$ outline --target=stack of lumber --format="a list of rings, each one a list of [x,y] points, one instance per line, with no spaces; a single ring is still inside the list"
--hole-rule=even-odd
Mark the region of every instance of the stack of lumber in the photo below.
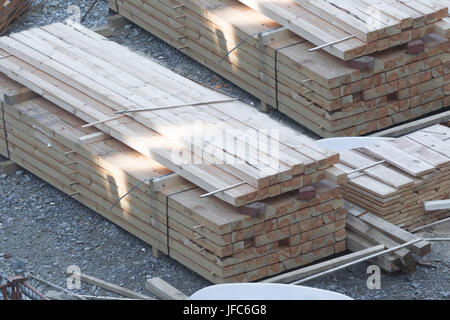
[[[260,13],[235,0],[116,0],[109,0],[110,8],[183,52],[257,97],[266,105],[272,106],[312,131],[323,137],[362,135],[392,126],[450,106],[448,91],[443,88],[448,84],[449,64],[448,40],[434,33],[437,25],[448,10],[436,4],[436,10],[424,4],[413,9],[408,5],[395,1],[400,9],[392,11],[389,17],[381,10],[382,17],[394,23],[376,33],[378,40],[367,43],[355,38],[319,50],[309,51],[319,45],[350,34],[329,23],[296,5],[293,0],[263,1],[247,1],[271,8],[277,3],[291,3],[305,14],[300,16],[291,10],[279,10],[287,16],[273,16],[263,9]],[[407,53],[408,43],[419,38],[424,44],[424,51],[419,53]],[[283,23],[288,26],[295,22],[311,31],[306,33],[283,27]],[[373,55],[361,57],[362,61],[343,61],[369,54]],[[384,8],[393,8],[394,4],[384,4]],[[287,17],[298,17],[294,22]]]
[[[344,201],[348,213],[346,218],[347,248],[353,252],[343,255],[278,275],[261,281],[265,283],[294,283],[298,284],[338,270],[341,268],[367,260],[383,269],[384,271],[389,272],[401,271],[407,273],[415,272],[416,264],[412,254],[422,257],[431,252],[431,244],[397,226],[396,226],[348,201]],[[380,253],[395,247],[400,249],[387,253]],[[370,258],[373,254],[381,254],[374,258]]]
[[[430,25],[448,16],[448,5],[441,5],[432,1],[425,0],[403,1],[378,1],[374,0],[352,1],[328,0],[238,0],[242,3],[264,14],[317,46],[332,43],[336,44],[326,46],[322,49],[343,60],[347,60],[387,49],[420,38],[422,32]]]
[[[146,107],[162,106],[208,100],[224,100],[223,96],[172,73],[168,70],[127,50],[87,29],[56,24],[1,38],[0,47],[10,54],[0,61],[3,98],[1,118],[2,127],[1,142],[7,149],[1,147],[0,152],[21,166],[148,243],[156,250],[168,255],[214,283],[253,281],[345,251],[345,209],[340,184],[345,181],[345,174],[333,166],[340,155],[319,149],[302,136],[298,135],[244,104],[234,101],[195,107],[191,105],[178,108],[129,114],[117,119],[113,111],[136,107],[130,100],[147,99]],[[186,124],[201,119],[220,125],[218,118],[227,119],[228,124],[240,125],[244,122],[257,128],[276,129],[280,134],[280,174],[271,174],[269,179],[261,180],[270,187],[271,193],[259,195],[262,188],[248,185],[206,197],[200,196],[221,186],[215,182],[232,175],[218,165],[174,164],[170,147],[174,145],[161,125],[182,115]],[[18,82],[42,96],[29,100]],[[129,98],[120,100],[120,109],[115,107],[120,94]],[[307,197],[298,188],[308,185]],[[249,198],[250,190],[257,190],[255,197]],[[294,166],[286,171],[288,158]],[[17,104],[6,103],[6,95]],[[333,179],[336,184],[326,181],[325,177]],[[234,180],[224,180],[228,184],[233,184]],[[148,128],[155,123],[155,130]]]
[[[384,141],[361,149],[343,152],[341,154],[341,162],[336,166],[347,173],[349,180],[343,186],[344,198],[382,218],[407,230],[411,230],[421,226],[450,216],[450,210],[425,211],[424,201],[450,199],[450,128],[442,125],[435,125],[430,127],[393,140]]]
[[[0,71],[105,132],[115,137],[143,154],[154,158],[163,165],[204,189],[211,192],[241,183],[232,189],[214,195],[235,206],[241,206],[293,190],[325,179],[327,170],[339,160],[339,155],[316,147],[311,139],[279,124],[268,117],[253,110],[243,103],[197,84],[174,73],[168,73],[166,69],[141,57],[87,29],[78,31],[62,23],[29,30],[0,39],[0,53],[5,56],[0,62]],[[243,147],[226,145],[225,138],[236,138]],[[249,135],[240,138],[235,132]],[[249,137],[251,133],[255,134],[255,142]],[[148,112],[135,112],[144,109]]]
[[[346,218],[347,238],[347,245],[348,249],[355,252],[379,245],[383,245],[389,249],[414,240],[418,239],[418,237],[399,227],[383,219],[369,211],[358,206],[346,200],[345,205],[348,213]],[[384,271],[393,272],[400,270],[406,273],[413,273],[417,266],[412,254],[422,257],[431,252],[431,243],[422,240],[412,245],[403,248],[386,255],[380,256],[370,261],[382,268]]]
[[[317,197],[309,201],[299,201],[296,194],[283,195],[266,201],[265,213],[261,216],[251,217],[239,213],[238,209],[215,198],[199,198],[205,191],[183,179],[172,183],[166,181],[167,186],[156,192],[147,184],[138,184],[144,179],[164,178],[171,172],[148,157],[142,155],[111,137],[106,137],[101,141],[85,144],[79,142],[84,136],[95,133],[96,129],[82,128],[84,122],[43,98],[38,98],[15,105],[4,105],[6,128],[11,159],[23,167],[110,220],[213,282],[251,281],[311,262],[345,250],[345,212],[340,188],[325,182],[316,183]],[[139,186],[112,209],[119,198],[135,186]]]
[[[28,0],[2,0],[0,6],[0,36],[6,33],[9,27],[14,21],[16,19],[21,15],[27,10],[28,10],[32,3],[32,1]]]

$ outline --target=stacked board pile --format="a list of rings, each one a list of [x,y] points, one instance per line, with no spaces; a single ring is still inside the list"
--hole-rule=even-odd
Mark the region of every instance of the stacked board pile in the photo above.
[[[347,211],[346,225],[347,233],[347,248],[352,251],[357,251],[371,248],[377,244],[381,244],[388,248],[396,247],[402,244],[418,239],[419,237],[383,219],[367,210],[360,207],[348,201],[345,204]],[[387,272],[394,272],[400,270],[405,273],[413,273],[416,269],[416,262],[412,255],[413,253],[418,256],[422,257],[431,252],[431,245],[429,242],[422,240],[410,246],[405,247],[391,253],[369,260]]]
[[[436,34],[437,26],[448,13],[447,8],[437,5],[437,9],[428,8],[430,12],[426,12],[427,5],[413,9],[408,7],[402,11],[402,4],[396,3],[401,9],[391,11],[397,14],[403,13],[401,18],[380,11],[383,18],[393,22],[392,28],[384,28],[385,33],[376,31],[378,39],[367,44],[358,39],[353,39],[312,51],[317,45],[309,41],[319,34],[325,37],[320,44],[349,34],[342,31],[336,36],[330,30],[338,28],[328,23],[317,23],[318,17],[310,20],[320,26],[311,31],[312,38],[306,37],[309,33],[301,36],[284,27],[282,18],[273,16],[275,20],[235,0],[116,0],[109,0],[110,8],[183,52],[257,97],[266,105],[270,105],[322,137],[362,135],[389,127],[450,106],[449,88],[449,65],[448,40],[442,36],[446,34],[445,30]],[[412,46],[408,54],[407,46],[414,40],[420,40],[424,45]],[[263,1],[266,6],[273,6],[276,1]],[[306,18],[312,16],[305,9],[301,9]],[[343,61],[354,58],[362,60]],[[390,8],[394,4],[383,4]]]
[[[334,0],[238,0],[242,3],[264,14],[317,46],[324,46],[323,50],[345,61],[386,49],[418,39],[425,28],[429,25],[440,21],[448,16],[448,4],[444,5],[433,1],[423,0],[403,1],[391,0],[387,1],[379,0],[348,1]]]
[[[154,158],[163,165],[210,192],[241,183],[241,185],[214,195],[237,207],[297,189],[324,179],[329,168],[339,161],[339,155],[316,147],[311,139],[279,124],[265,115],[253,111],[245,104],[186,79],[174,73],[168,73],[166,69],[147,60],[87,29],[77,30],[62,24],[56,24],[37,29],[28,30],[0,39],[0,53],[4,56],[0,63],[0,69],[4,74],[73,113],[108,134],[124,142],[143,154]],[[226,145],[224,137],[236,139],[242,146]],[[239,137],[236,133],[256,133],[255,142],[248,137]]]
[[[0,39],[4,57],[1,61],[3,99],[1,117],[1,153],[20,165],[171,257],[214,283],[252,281],[312,262],[345,250],[345,210],[340,185],[347,176],[333,166],[340,156],[320,149],[298,135],[292,135],[289,130],[248,106],[237,101],[209,104],[209,108],[189,106],[156,111],[154,105],[176,104],[173,93],[189,101],[201,98],[224,100],[223,96],[187,80],[82,27],[73,28],[62,24],[55,24],[38,29],[34,29]],[[175,143],[167,138],[163,127],[153,130],[143,124],[145,119],[155,119],[154,123],[167,124],[164,116],[184,114],[187,121],[204,114],[206,121],[223,110],[216,107],[224,107],[221,117],[231,124],[239,125],[231,116],[233,110],[246,123],[280,130],[280,174],[272,174],[268,180],[262,180],[263,187],[243,185],[245,191],[258,190],[253,198],[236,196],[233,189],[202,198],[203,194],[221,186],[213,184],[229,174],[216,165],[175,165],[167,154]],[[118,92],[136,100],[143,94],[153,110],[138,113],[149,117],[119,116],[111,111],[111,100],[118,97],[106,89],[114,84],[102,78],[107,70],[110,81],[122,81],[115,88]],[[16,80],[42,97],[20,102],[31,97],[21,92],[14,96],[19,86]],[[287,154],[295,154],[297,161],[291,170],[286,170]],[[265,182],[269,185],[272,194],[261,194]],[[308,185],[308,191],[315,190],[314,194],[297,190],[303,185]],[[302,141],[300,145],[287,145],[288,139]],[[135,104],[121,104],[122,108],[136,108]],[[202,170],[209,173],[210,185],[204,183],[207,179]],[[102,99],[92,97],[102,89]],[[74,88],[83,82],[91,87]],[[333,179],[336,184],[326,181],[325,177]],[[166,163],[178,174],[172,173]],[[8,104],[7,100],[21,103]],[[301,155],[300,150],[312,157]],[[76,61],[87,63],[84,67]],[[94,71],[88,74],[86,67]],[[147,81],[143,87],[140,81]]]
[[[424,201],[450,199],[450,128],[442,125],[435,125],[400,138],[383,142],[356,150],[348,151],[341,153],[341,163],[336,166],[349,174],[349,181],[343,185],[344,197],[350,201],[382,218],[407,230],[411,230],[450,216],[450,210],[424,211]],[[355,169],[368,168],[364,170],[355,171]]]

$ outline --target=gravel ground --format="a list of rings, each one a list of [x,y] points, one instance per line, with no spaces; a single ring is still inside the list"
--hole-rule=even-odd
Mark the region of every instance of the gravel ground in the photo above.
[[[151,247],[33,175],[23,170],[12,176],[0,175],[0,269],[10,274],[9,261],[14,258],[24,259],[31,273],[65,288],[67,276],[66,271],[69,265],[78,265],[82,272],[150,295],[144,288],[145,278],[159,276],[187,294],[192,294],[210,283],[170,258],[155,259],[151,254]],[[344,293],[356,299],[450,299],[450,244],[446,242],[432,243],[432,253],[421,259],[416,271],[413,275],[396,274],[390,275],[381,273],[381,290],[369,290],[366,285],[368,264],[364,263],[310,282],[306,285]],[[112,39],[185,76],[227,93],[259,108],[259,100],[253,97],[142,29],[130,24],[122,29]],[[93,1],[68,1],[50,0],[40,9],[31,14],[11,31],[15,32],[68,19],[75,11],[67,12],[68,6],[75,5],[80,8],[82,17]],[[108,9],[107,1],[99,0],[83,24],[89,27],[107,24]],[[428,237],[450,237],[450,223],[446,223],[419,234]],[[84,284],[76,293],[104,295],[110,294],[97,287]],[[306,130],[277,112],[272,112],[271,116],[300,131],[310,134]],[[43,292],[51,288],[34,281],[30,282]]]

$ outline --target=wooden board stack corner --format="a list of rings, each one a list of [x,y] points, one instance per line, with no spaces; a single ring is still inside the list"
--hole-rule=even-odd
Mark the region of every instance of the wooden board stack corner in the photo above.
[[[333,167],[340,155],[316,147],[305,136],[293,135],[292,131],[238,101],[227,102],[228,113],[236,105],[241,116],[247,115],[246,124],[280,129],[285,162],[290,154],[294,154],[297,161],[292,163],[297,173],[290,175],[286,173],[270,176],[269,186],[277,186],[278,190],[258,196],[263,188],[257,189],[256,197],[250,199],[247,186],[245,202],[239,203],[233,200],[233,193],[201,197],[219,186],[206,190],[200,187],[201,177],[185,172],[202,172],[191,165],[177,167],[178,176],[160,162],[171,163],[159,144],[170,145],[164,136],[144,125],[146,118],[126,117],[93,125],[88,124],[113,116],[108,99],[96,100],[96,94],[106,94],[101,89],[114,84],[100,79],[108,71],[99,67],[110,61],[94,51],[124,55],[109,65],[109,70],[115,70],[123,81],[134,81],[135,88],[123,84],[120,93],[124,95],[135,90],[139,78],[158,79],[160,83],[176,82],[178,98],[211,98],[212,91],[171,73],[162,67],[145,59],[141,59],[117,45],[84,28],[72,29],[60,24],[0,38],[1,48],[12,54],[0,61],[2,73],[0,82],[3,92],[27,92],[19,83],[42,96],[25,95],[20,103],[12,104],[2,103],[0,142],[8,147],[10,159],[116,224],[150,244],[156,252],[168,255],[214,283],[255,281],[342,252],[346,249],[345,208],[340,185],[327,181],[327,177],[341,185],[345,180],[345,173]],[[75,61],[66,56],[63,41],[78,41],[87,45],[96,41],[98,45],[82,55],[89,55],[97,66],[96,73],[78,67]],[[217,121],[217,115],[227,117],[211,104],[208,108],[187,107],[187,111],[210,116],[205,119]],[[298,188],[305,185],[314,186],[315,196],[300,201]],[[242,206],[257,201],[262,205],[258,215],[243,214]],[[45,64],[36,63],[43,54],[50,54],[60,49],[58,57]],[[160,120],[181,114],[186,115],[177,108],[159,113]],[[229,173],[214,166],[214,179],[221,179]],[[81,91],[80,82],[89,80],[92,88]],[[72,54],[83,54],[72,45]],[[58,37],[50,36],[50,30],[54,33],[61,32]],[[29,39],[26,46],[17,43]],[[0,152],[6,156],[6,148],[1,148]],[[161,96],[169,99],[170,91]],[[230,123],[241,124],[229,117]],[[275,177],[285,177],[281,183]],[[307,152],[313,159],[299,152]],[[109,80],[118,79],[111,74]]]
[[[341,162],[336,166],[346,172],[373,164],[384,159],[386,162],[356,173],[349,175],[349,181],[343,185],[344,197],[348,200],[386,220],[407,230],[412,230],[416,228],[450,216],[450,210],[442,210],[426,211],[424,207],[424,201],[441,200],[450,198],[450,128],[438,124],[412,133],[394,140],[387,141],[357,150],[341,152]]]

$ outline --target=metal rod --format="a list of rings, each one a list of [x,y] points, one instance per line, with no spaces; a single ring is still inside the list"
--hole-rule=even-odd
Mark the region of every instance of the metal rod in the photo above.
[[[367,169],[371,168],[380,164],[386,163],[387,162],[386,160],[382,160],[382,161],[377,162],[367,166],[360,168],[354,170],[347,173],[347,175],[350,175],[357,172],[363,171]]]
[[[110,210],[112,210],[115,206],[119,204],[123,198],[124,198],[129,194],[135,190],[140,186],[145,183],[147,182],[145,181],[150,181],[151,179],[152,178],[148,178],[143,180],[136,185],[134,186],[127,192],[116,201],[109,209]]]
[[[421,238],[419,238],[409,242],[393,247],[384,251],[379,252],[351,262],[335,268],[319,273],[291,283],[292,284],[299,284],[334,272],[344,269],[348,267],[368,260],[388,253],[396,251],[399,249],[403,248],[423,240],[425,240]]]
[[[434,222],[420,227],[416,228],[411,231],[411,233],[415,233],[416,232],[432,226],[439,224],[443,222],[450,221],[450,217],[443,219],[439,221]]]
[[[422,240],[430,242],[433,241],[450,241],[450,238],[426,238]]]
[[[120,297],[100,296],[85,295],[81,295],[79,296],[83,297],[87,299],[96,300],[136,300],[136,301],[141,299],[136,299]]]
[[[66,293],[76,297],[82,300],[86,300],[86,298],[82,297],[82,296],[72,292],[62,287],[56,285],[46,280],[40,278],[31,274],[28,274],[28,278],[29,277],[36,280],[46,284],[49,286],[62,291]]]
[[[348,40],[349,40],[355,37],[356,36],[352,35],[347,37],[328,43],[327,43],[317,47],[309,49],[310,52],[316,51],[326,47],[331,46],[338,43]]]
[[[230,54],[244,43],[245,43],[251,38],[257,35],[261,34],[261,32],[256,32],[248,36],[242,40],[234,47],[225,54],[217,63],[217,64],[221,64]],[[278,28],[275,28],[271,30],[273,30]],[[266,30],[269,31],[271,31],[270,30]]]
[[[23,294],[24,294],[30,298],[31,298],[35,300],[49,300],[46,296],[41,293],[34,288],[26,281],[25,281],[20,285],[22,286]]]
[[[207,193],[200,196],[202,198],[210,196],[218,193],[224,191],[240,186],[247,183],[244,181],[241,182],[230,186],[228,186],[223,188]]]
[[[124,114],[117,116],[101,120],[91,123],[83,125],[82,128],[92,127],[93,126],[107,122],[119,119],[125,116]]]
[[[138,112],[155,111],[162,110],[171,109],[190,106],[195,106],[213,104],[223,103],[236,101],[239,99],[234,98],[232,99],[217,100],[204,102],[190,103],[183,104],[168,106],[156,107],[150,108],[134,109],[118,111],[114,112],[116,114],[122,114]]]
[[[447,133],[441,132],[437,132],[425,130],[421,130],[420,132],[428,133],[432,134],[443,135],[447,135]]]
[[[90,6],[85,14],[81,19],[80,22],[84,22],[86,18],[91,11],[98,1],[99,0],[95,0]]]

